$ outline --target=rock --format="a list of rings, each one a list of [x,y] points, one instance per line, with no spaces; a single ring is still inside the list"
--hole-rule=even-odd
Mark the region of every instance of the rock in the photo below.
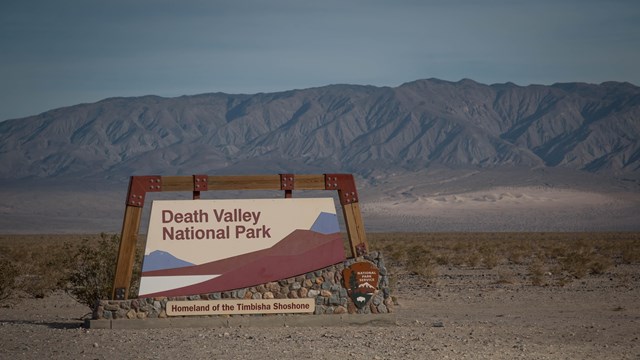
[[[330,271],[323,276],[326,281],[330,282],[334,282],[335,273]]]
[[[380,313],[387,313],[389,312],[387,308],[384,304],[379,304],[377,307],[377,311]]]
[[[114,315],[116,319],[124,319],[126,317],[127,311],[123,309],[118,309],[115,313]]]
[[[371,313],[376,314],[378,313],[378,310],[376,306],[372,303],[370,303],[369,306]]]
[[[266,284],[266,286],[267,290],[275,294],[276,293],[280,292],[281,286],[276,282],[270,282]]]
[[[93,316],[94,319],[102,319],[104,316],[104,306],[97,306],[94,311]]]
[[[341,298],[346,298],[348,297],[348,293],[346,289],[341,287],[339,290],[339,294]]]
[[[147,317],[147,313],[143,312],[138,312],[140,313],[137,313],[136,317],[139,319],[146,319]]]
[[[347,310],[349,314],[355,314],[357,311],[357,309],[354,303],[352,302],[348,302],[347,305]]]
[[[304,288],[299,289],[298,292],[298,296],[301,298],[306,298],[309,290],[308,289],[303,287]]]
[[[348,311],[346,307],[342,306],[337,306],[334,310],[333,314],[344,314]]]
[[[109,311],[116,311],[120,309],[119,305],[117,304],[113,304],[109,303],[104,306],[104,310]]]
[[[264,299],[274,299],[274,294],[272,292],[268,291],[266,292],[262,295],[263,300]]]
[[[341,303],[341,301],[338,295],[339,294],[332,294],[329,299],[329,304],[334,305],[340,305]]]
[[[377,294],[373,297],[372,301],[375,306],[376,304],[376,306],[381,304],[383,300],[381,296],[378,294]]]

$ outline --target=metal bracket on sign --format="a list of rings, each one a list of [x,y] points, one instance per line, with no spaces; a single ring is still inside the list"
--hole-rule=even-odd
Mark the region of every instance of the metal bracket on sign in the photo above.
[[[325,190],[338,190],[341,205],[345,205],[358,202],[358,196],[353,175],[349,174],[325,174]]]
[[[208,191],[208,175],[193,175],[193,199],[199,199],[200,197],[200,191]]]
[[[142,207],[144,206],[145,196],[147,192],[157,192],[162,191],[161,176],[132,176],[130,180],[129,190],[127,200],[127,205],[131,206]]]
[[[280,188],[285,191],[285,198],[291,198],[292,196],[292,192],[294,189],[294,174],[280,174]]]
[[[115,292],[115,300],[125,300],[125,292],[126,292],[125,288],[117,288]]]

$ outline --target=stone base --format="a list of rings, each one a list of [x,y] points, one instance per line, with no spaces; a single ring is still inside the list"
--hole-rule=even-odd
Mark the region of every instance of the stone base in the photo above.
[[[314,315],[379,314],[393,313],[393,304],[389,287],[389,276],[381,252],[373,252],[362,257],[347,260],[341,263],[319,270],[295,277],[251,287],[229,291],[198,295],[174,297],[143,298],[124,300],[100,300],[94,310],[92,320],[96,326],[104,326],[112,329],[115,323],[124,320],[158,319],[160,323],[169,323],[173,322],[177,317],[167,318],[166,305],[168,301],[181,301],[235,299],[271,299],[294,298],[314,298],[316,305]],[[368,261],[372,263],[378,268],[380,275],[378,288],[367,305],[360,309],[356,307],[348,295],[344,285],[342,271],[353,264],[362,261]],[[187,318],[196,323],[200,321],[208,322],[227,321],[232,318],[255,317],[263,317],[271,319],[282,318],[277,320],[266,320],[282,323],[284,318],[289,319],[299,317],[303,318],[314,317],[309,315],[301,315],[284,314],[280,315],[244,315],[193,317]],[[108,321],[110,325],[100,325],[100,321]],[[171,328],[170,323],[164,325]]]

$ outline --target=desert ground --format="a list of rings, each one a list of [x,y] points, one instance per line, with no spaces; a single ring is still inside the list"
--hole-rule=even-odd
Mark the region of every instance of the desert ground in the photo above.
[[[540,232],[569,231],[573,232],[640,231],[640,181],[635,174],[618,177],[558,169],[511,169],[505,168],[489,170],[467,169],[430,169],[424,171],[394,174],[370,175],[366,178],[356,178],[361,208],[366,230],[372,232],[416,231],[423,232],[494,232]],[[119,182],[83,181],[81,186],[58,180],[34,180],[0,185],[0,233],[8,234],[59,233],[75,234],[80,233],[119,232],[122,226],[128,179]],[[220,199],[263,198],[282,198],[282,191],[208,191],[201,194],[202,198]],[[191,192],[148,193],[143,213],[142,232],[146,230],[151,201],[163,199],[191,199]],[[293,197],[318,197],[337,196],[333,191],[294,191]]]
[[[618,231],[637,231],[640,223],[640,192],[599,191],[592,189],[577,189],[540,186],[500,186],[479,190],[460,190],[440,193],[424,192],[411,185],[403,187],[393,188],[392,195],[382,193],[371,195],[367,202],[361,207],[370,230],[381,231],[388,229],[412,229],[412,231],[468,231],[472,232],[501,231],[547,232],[552,231],[610,231],[614,229]]]
[[[394,307],[396,324],[383,326],[265,327],[229,327],[113,330],[84,328],[82,319],[91,311],[60,290],[54,290],[40,298],[18,292],[4,300],[0,309],[0,357],[7,359],[158,359],[176,357],[197,359],[204,358],[247,359],[263,358],[378,359],[640,359],[640,260],[638,254],[640,233],[590,234],[497,234],[437,234],[370,234],[370,241],[376,249],[388,253],[388,266],[392,272],[392,288],[398,304]],[[0,238],[0,245],[7,248],[10,237]],[[565,261],[572,258],[583,258],[581,263]]]

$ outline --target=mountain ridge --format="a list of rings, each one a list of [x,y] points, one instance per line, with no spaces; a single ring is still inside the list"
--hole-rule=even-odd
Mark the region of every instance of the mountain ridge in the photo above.
[[[608,82],[599,84],[571,83],[520,86],[512,83],[485,85],[466,78],[456,82],[425,78],[393,87],[342,84],[272,93],[242,94],[213,93],[167,98],[158,96],[118,97],[56,109],[28,118],[0,121],[0,233],[117,231],[121,225],[121,212],[130,175],[235,175],[291,173],[355,173],[367,227],[378,230],[421,231],[578,231],[637,230],[640,195],[640,88],[630,83]],[[513,189],[527,201],[519,205],[512,201],[481,202],[472,200],[498,196]],[[218,192],[204,196],[243,197],[245,193]]]
[[[562,167],[592,172],[636,173],[640,167],[640,88],[628,83],[606,82],[601,84],[567,83],[521,86],[509,83],[486,85],[467,79],[456,82],[427,79],[409,82],[393,88],[358,85],[334,85],[284,92],[233,95],[214,93],[167,98],[152,95],[132,98],[118,97],[52,110],[35,116],[0,122],[0,179],[17,180],[25,178],[81,177],[125,178],[131,174],[158,173],[170,168],[182,173],[266,171],[281,167],[350,171],[365,176],[378,167],[414,171],[433,165],[491,167],[499,166]]]

